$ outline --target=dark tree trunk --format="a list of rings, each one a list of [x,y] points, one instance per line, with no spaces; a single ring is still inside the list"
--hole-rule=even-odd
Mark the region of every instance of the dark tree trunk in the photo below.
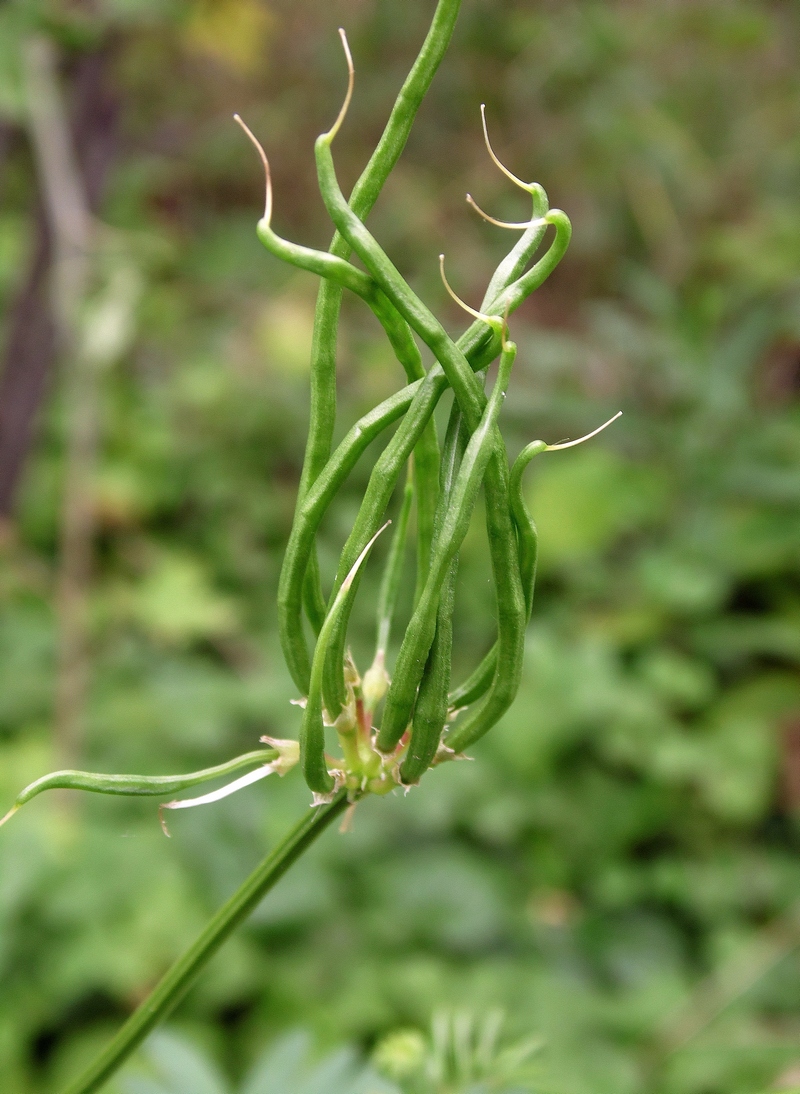
[[[0,388],[0,519],[12,516],[17,487],[34,438],[37,415],[49,386],[56,357],[56,333],[49,296],[49,278],[52,255],[50,231],[42,201],[37,199],[34,216],[36,224],[30,265],[10,313]],[[107,43],[99,49],[78,59],[71,73],[72,126],[76,152],[83,178],[87,199],[93,211],[98,211],[102,198],[104,185],[116,148],[118,109],[117,97],[110,84],[109,70],[114,51],[113,43]]]

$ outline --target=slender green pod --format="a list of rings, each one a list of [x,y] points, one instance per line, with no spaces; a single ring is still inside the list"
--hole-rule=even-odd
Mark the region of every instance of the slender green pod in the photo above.
[[[530,620],[534,593],[538,547],[538,536],[536,526],[526,504],[521,488],[522,473],[530,460],[538,453],[547,449],[546,442],[537,441],[526,447],[512,466],[509,485],[511,507],[516,529],[521,582],[525,599],[526,617]],[[492,683],[497,663],[497,641],[465,681],[450,693],[449,706],[453,711],[468,706],[484,695]]]
[[[410,382],[421,378],[424,374],[421,355],[408,327],[388,300],[368,275],[350,264],[346,259],[329,252],[323,252],[286,240],[278,235],[271,226],[273,197],[269,162],[262,145],[237,113],[234,118],[256,149],[262,162],[265,175],[265,211],[256,228],[256,235],[268,251],[280,261],[334,282],[352,292],[366,302],[380,322]]]
[[[417,112],[438,68],[452,36],[461,0],[439,0],[422,47],[398,95],[378,144],[352,191],[350,203],[357,216],[365,218],[373,206],[405,146]],[[338,323],[342,294],[341,286],[324,279],[319,288],[312,337],[309,429],[298,495],[298,507],[329,458],[335,425],[336,409],[336,356]],[[336,232],[329,249],[332,254],[345,259],[351,254],[349,244]],[[313,566],[308,580],[317,587],[308,599],[313,603],[323,598],[319,587],[318,566]]]
[[[301,623],[301,615],[304,581],[316,531],[331,501],[369,444],[408,410],[417,394],[428,381],[428,377],[423,381],[418,381],[390,397],[362,418],[351,428],[298,508],[283,561],[278,588],[278,622],[283,653],[294,682],[304,696],[309,691],[310,659]]]
[[[365,546],[342,584],[320,631],[312,663],[309,692],[303,714],[300,736],[300,760],[305,779],[312,792],[319,795],[330,795],[334,790],[334,780],[328,771],[324,751],[324,726],[322,700],[322,675],[326,652],[337,616],[341,612],[350,586],[378,536],[391,523],[387,521]]]
[[[348,205],[339,186],[331,153],[331,134],[322,134],[314,144],[320,191],[329,214],[340,232],[348,241],[378,285],[409,325],[427,345],[443,369],[468,423],[476,427],[486,403],[485,396],[464,354],[449,337],[440,323],[408,285],[381,247]]]
[[[401,583],[409,519],[415,495],[413,458],[409,464],[400,510],[379,591],[377,606],[377,633],[376,656],[387,651],[392,621],[396,607]]]
[[[465,414],[474,427],[485,399],[463,351],[483,349],[488,341],[485,328],[473,325],[464,337],[463,348],[452,343],[438,322],[407,286],[388,258],[348,206],[338,186],[330,153],[330,143],[336,127],[319,138],[316,145],[321,190],[334,222],[353,246],[383,290],[409,325],[416,330],[440,361],[449,382],[461,387],[461,398],[470,404]],[[562,249],[553,246],[534,268],[503,292],[494,306],[505,309],[517,306],[528,286],[530,291],[547,276],[559,259],[566,245],[562,226]],[[385,500],[377,513],[372,498],[366,496],[357,524],[345,548],[334,592],[366,540],[373,532],[385,508]],[[307,677],[307,654],[298,615],[291,609],[284,613],[281,631],[284,644],[291,647],[291,667],[296,682],[301,689]],[[345,697],[340,665],[345,636],[340,632],[332,644],[325,679],[325,700],[332,713],[339,709]],[[378,492],[384,494],[393,490],[399,470],[409,453],[401,444],[391,447],[385,463],[394,462],[389,479]],[[508,267],[505,276],[515,271],[541,238],[535,230],[516,253],[514,262]],[[389,468],[376,466],[369,486],[377,476],[386,474]],[[414,428],[424,428],[427,422],[414,415]],[[497,472],[499,487],[502,493],[504,473],[501,467]],[[407,435],[401,428],[395,439],[407,440]],[[431,383],[439,380],[438,374],[431,370]],[[342,630],[346,627],[347,611],[342,616]],[[301,595],[292,602],[302,605],[302,583]],[[507,558],[498,564],[505,569],[509,562]],[[491,490],[495,477],[493,473],[488,484]]]
[[[416,784],[435,758],[447,716],[453,637],[453,614],[455,602],[455,589],[459,558],[457,553],[451,562],[442,584],[437,610],[434,636],[420,683],[413,714],[412,726],[408,749],[400,769],[401,780],[405,785]]]
[[[438,484],[440,461],[440,456],[435,421],[431,418],[423,430],[414,449],[414,469],[416,504],[416,554],[417,562],[414,601],[417,601],[427,578],[433,540],[435,515],[439,490]]]
[[[367,712],[372,712],[384,696],[388,685],[388,675],[386,669],[386,653],[402,579],[403,564],[405,560],[408,526],[415,495],[414,461],[412,456],[409,461],[401,505],[379,589],[376,614],[377,632],[376,649],[372,664],[365,674],[362,683],[363,704]]]
[[[342,551],[333,596],[337,595],[341,583],[366,542],[371,538],[381,521],[402,469],[413,451],[434,410],[442,389],[439,385],[429,382],[431,375],[430,371],[394,435],[374,465],[355,523]],[[331,642],[325,670],[324,694],[326,707],[334,718],[338,713],[345,699],[342,668],[346,629],[351,599],[358,586],[359,578],[357,574],[336,625],[336,630]],[[352,549],[358,544],[358,552]]]
[[[597,435],[620,417],[620,411],[606,422],[588,434],[575,440],[552,445],[537,440],[525,447],[516,459],[511,476],[511,501],[520,542],[520,550],[527,579],[527,606],[526,623],[532,603],[538,548],[538,538],[535,525],[525,502],[521,487],[521,476],[531,459],[542,452],[565,450],[581,444]],[[511,675],[502,671],[508,653],[504,650],[501,631],[496,647],[496,667],[490,691],[480,706],[472,712],[448,734],[446,744],[456,752],[463,751],[487,732],[499,719],[513,700],[517,690],[511,686]],[[464,699],[461,703],[453,702],[454,706],[464,704]]]
[[[439,596],[434,636],[420,683],[414,711],[410,741],[400,772],[401,778],[406,784],[416,782],[433,759],[446,720],[452,656],[453,613],[455,602],[455,588],[459,558],[456,552],[446,573]],[[436,514],[436,530],[437,540],[441,533],[446,514],[451,505],[458,472],[469,440],[458,405],[453,403],[443,450],[439,504]]]
[[[517,346],[509,342],[504,346],[497,378],[485,412],[470,439],[457,475],[451,498],[436,538],[429,576],[407,629],[397,660],[392,684],[389,689],[377,743],[380,751],[391,752],[403,734],[410,720],[417,691],[434,635],[439,596],[446,573],[466,534],[478,492],[488,464],[495,452],[495,426],[508,384]],[[422,755],[430,745],[421,742],[418,750]]]
[[[497,297],[497,306],[508,310],[509,315],[537,289],[541,286],[557,267],[567,250],[572,234],[571,223],[565,212],[558,209],[550,209],[542,219],[545,224],[553,226],[555,230],[555,236],[551,245],[542,257],[528,271],[524,273]]]
[[[44,776],[34,781],[19,794],[10,810],[0,821],[0,825],[6,823],[16,811],[43,791],[54,789],[72,789],[104,794],[127,796],[160,796],[181,791],[202,783],[229,775],[248,766],[270,764],[279,758],[279,752],[274,749],[254,751],[241,755],[223,764],[183,775],[169,776],[146,776],[131,774],[103,774],[72,770],[62,770]]]

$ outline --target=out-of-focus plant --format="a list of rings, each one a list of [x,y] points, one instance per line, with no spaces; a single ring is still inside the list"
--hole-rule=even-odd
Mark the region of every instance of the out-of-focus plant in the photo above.
[[[173,1032],[159,1031],[150,1038],[132,1074],[126,1074],[121,1081],[122,1094],[193,1094],[251,1094],[399,1094],[398,1088],[358,1061],[355,1053],[348,1050],[337,1050],[321,1059],[313,1060],[311,1039],[304,1031],[289,1032],[258,1057],[240,1085],[232,1088],[211,1059],[187,1038]]]
[[[511,467],[498,423],[517,350],[508,337],[508,317],[555,269],[568,245],[572,228],[564,212],[550,208],[543,188],[517,179],[495,156],[483,127],[491,160],[532,199],[531,220],[507,224],[477,210],[488,222],[523,234],[492,275],[479,311],[462,304],[475,321],[455,342],[363,224],[403,148],[420,103],[447,46],[459,7],[459,0],[440,0],[427,38],[396,103],[385,132],[348,202],[340,189],[330,151],[353,95],[354,69],[346,36],[340,31],[349,73],[347,95],[335,123],[315,144],[319,190],[337,233],[327,253],[282,240],[272,228],[272,190],[268,160],[256,138],[236,116],[260,153],[266,173],[266,208],[256,231],[273,256],[322,278],[315,321],[311,371],[311,417],[303,476],[279,588],[279,630],[287,666],[301,695],[302,719],[298,740],[262,737],[267,749],[238,756],[228,763],[182,776],[107,775],[63,770],[35,781],[20,794],[4,820],[37,794],[54,787],[120,795],[164,795],[250,767],[230,783],[198,797],[163,803],[161,811],[207,805],[272,774],[300,766],[313,798],[314,811],[305,816],[224,905],[84,1074],[68,1086],[68,1094],[87,1094],[100,1088],[181,997],[231,932],[334,819],[365,796],[415,786],[430,767],[462,757],[510,708],[521,682],[525,630],[531,612],[537,559],[537,533],[522,491],[522,473],[533,456],[581,443],[529,443]],[[336,416],[336,341],[342,290],[359,296],[379,319],[408,384],[363,416],[334,450],[332,443]],[[481,486],[485,496],[486,528],[495,595],[497,637],[493,647],[465,682],[451,690],[455,585],[460,547],[468,531]],[[460,1089],[498,1068],[514,1069],[519,1059],[494,1056],[495,1027],[490,1021],[478,1034],[466,1015],[435,1025],[433,1047],[421,1080],[442,1091]],[[362,679],[347,646],[347,624],[367,554],[386,525],[385,512],[407,467],[401,509],[377,605],[378,642],[374,660]],[[398,426],[375,463],[327,600],[322,593],[314,539],[329,507],[367,446],[394,424]],[[390,678],[386,664],[388,636],[395,611],[412,508],[416,518],[416,589],[413,608]],[[441,448],[433,415],[447,389],[455,396]],[[489,396],[484,390],[488,367],[499,357],[498,371]],[[332,729],[342,755],[326,752],[326,726]],[[436,362],[426,371],[415,336],[427,347]],[[309,654],[303,612],[317,637]],[[366,271],[348,261],[354,251]],[[539,258],[549,228],[555,233]],[[373,724],[382,703],[380,726]]]
[[[434,1014],[429,1035],[415,1029],[398,1030],[386,1036],[374,1049],[371,1064],[365,1066],[353,1051],[341,1048],[320,1059],[314,1057],[310,1036],[302,1031],[288,1032],[261,1054],[235,1089],[225,1079],[211,1058],[186,1037],[172,1031],[153,1034],[136,1064],[127,1069],[121,1080],[122,1094],[233,1094],[305,1094],[533,1094],[541,1074],[536,1059],[542,1040],[535,1036],[512,1041],[504,1036],[502,1011],[493,1010],[480,1017],[467,1010],[441,1011]]]
[[[479,1017],[467,1010],[437,1012],[432,1019],[430,1038],[415,1030],[397,1031],[384,1039],[375,1050],[373,1061],[378,1071],[399,1084],[404,1094],[518,1094],[535,1089],[538,1070],[533,1059],[541,1046],[541,1038],[530,1037],[511,1042],[503,1039],[503,1013],[497,1009]]]

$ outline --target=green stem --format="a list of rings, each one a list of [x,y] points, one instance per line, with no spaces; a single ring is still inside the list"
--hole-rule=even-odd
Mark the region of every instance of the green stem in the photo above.
[[[119,1069],[155,1026],[167,1016],[185,994],[196,977],[234,930],[249,914],[286,871],[343,810],[347,803],[346,794],[342,793],[329,804],[309,813],[290,832],[280,845],[273,850],[211,920],[192,946],[175,963],[151,993],[126,1022],[116,1036],[85,1072],[64,1090],[64,1094],[93,1094]]]

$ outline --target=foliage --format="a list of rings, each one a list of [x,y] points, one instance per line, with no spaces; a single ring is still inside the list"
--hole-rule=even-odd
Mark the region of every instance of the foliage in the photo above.
[[[489,275],[496,236],[459,205],[465,189],[512,220],[527,215],[495,178],[480,146],[477,104],[485,99],[504,161],[538,178],[574,222],[572,253],[514,326],[520,382],[504,408],[517,444],[577,435],[622,405],[624,430],[532,471],[529,502],[540,527],[541,569],[520,699],[470,764],[447,765],[407,797],[359,804],[349,836],[333,837],[270,897],[177,1014],[233,1088],[274,1035],[301,1023],[325,1052],[346,1042],[364,1050],[395,1028],[424,1028],[438,1006],[506,1007],[512,1036],[541,1035],[540,1089],[567,1094],[743,1092],[796,1082],[798,1030],[798,511],[797,12],[768,2],[574,3],[466,3],[457,39],[394,181],[369,222],[436,297],[436,254],[445,249],[460,295],[473,300]],[[195,770],[254,747],[261,733],[290,736],[298,724],[274,635],[276,581],[302,458],[309,285],[266,262],[250,232],[262,185],[229,115],[236,108],[269,140],[285,234],[325,245],[323,212],[306,189],[313,135],[326,124],[341,83],[335,26],[344,23],[359,57],[360,94],[340,154],[352,179],[366,157],[357,135],[377,133],[430,12],[412,3],[401,26],[386,4],[270,5],[261,30],[264,64],[251,68],[221,34],[197,33],[207,5],[98,4],[121,41],[115,72],[125,98],[125,145],[104,215],[132,236],[146,280],[135,350],[103,384],[103,455],[95,491],[101,519],[93,597],[94,665],[85,765],[101,770]],[[0,1066],[8,1094],[55,1090],[99,1044],[306,804],[292,777],[174,821],[164,841],[151,804],[99,800],[64,809],[39,801],[3,831],[0,878],[2,984]],[[64,422],[54,397],[26,480],[16,533],[5,540],[0,627],[0,780],[5,802],[52,765],[53,570]],[[349,422],[394,388],[398,377],[369,321],[347,312],[340,405]],[[8,303],[30,241],[31,166],[22,140],[8,154],[0,235],[0,290]],[[476,535],[462,550],[459,669],[467,673],[491,642],[487,559]],[[351,493],[324,526],[320,567],[329,581],[365,479],[356,468]],[[356,655],[369,655],[373,618],[355,608]],[[68,12],[54,21],[68,51],[86,47]],[[2,109],[17,111],[3,33]]]
[[[299,1030],[287,1033],[260,1055],[238,1089],[243,1094],[491,1094],[520,1094],[531,1089],[536,1073],[528,1061],[540,1045],[535,1037],[508,1046],[499,1041],[503,1013],[495,1011],[478,1023],[470,1012],[436,1013],[429,1038],[417,1030],[397,1030],[376,1047],[372,1065],[364,1065],[352,1051],[339,1050],[315,1061],[309,1036]],[[231,1088],[213,1061],[185,1036],[159,1031],[152,1035],[137,1064],[129,1065],[120,1080],[122,1094],[183,1094],[190,1089],[195,1094],[228,1094]]]
[[[396,1088],[391,1089],[372,1071],[362,1067],[351,1052],[337,1051],[317,1062],[310,1060],[310,1038],[300,1031],[287,1034],[259,1057],[237,1091],[241,1094],[397,1094]],[[227,1094],[232,1090],[213,1062],[187,1039],[176,1034],[159,1031],[150,1038],[137,1074],[122,1079],[122,1094],[181,1094],[190,1089],[196,1094]]]

